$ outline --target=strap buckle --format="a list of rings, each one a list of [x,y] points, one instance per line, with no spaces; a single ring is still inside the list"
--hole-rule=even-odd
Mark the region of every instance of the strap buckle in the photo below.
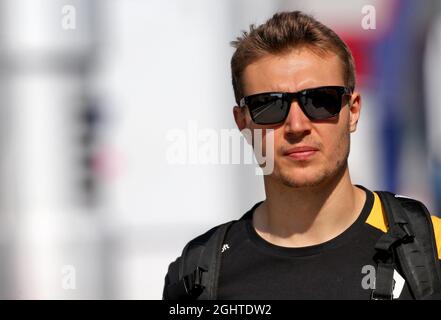
[[[400,224],[401,229],[405,232],[404,233],[401,239],[404,243],[408,242],[414,239],[415,236],[414,235],[409,228],[407,223],[403,223],[405,224]]]
[[[202,284],[203,277],[203,273],[207,271],[198,266],[193,272],[183,277],[183,278],[185,289],[188,295],[192,297],[198,297],[202,292],[205,287]]]
[[[414,237],[414,235],[411,231],[406,223],[397,223],[392,225],[388,231],[383,235],[380,238],[374,247],[378,250],[389,251],[391,247],[398,243],[406,243],[412,241]]]
[[[393,294],[387,295],[383,295],[379,294],[374,290],[372,290],[371,293],[371,300],[393,300]]]

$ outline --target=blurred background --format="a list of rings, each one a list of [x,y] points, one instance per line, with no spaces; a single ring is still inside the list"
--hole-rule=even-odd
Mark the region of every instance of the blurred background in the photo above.
[[[441,109],[437,104],[441,78],[441,9],[438,1],[390,0],[342,0],[338,1],[312,0],[104,0],[0,0],[0,299],[160,299],[168,264],[178,256],[186,242],[216,224],[239,217],[255,203],[264,198],[262,177],[255,174],[255,165],[233,164],[170,163],[168,156],[171,132],[185,132],[186,145],[204,142],[192,138],[192,131],[234,129],[232,110],[234,102],[229,65],[233,50],[228,44],[251,24],[260,24],[280,10],[303,10],[334,29],[350,46],[357,62],[358,86],[363,98],[362,116],[358,130],[352,137],[350,166],[353,182],[375,190],[388,190],[422,200],[434,215],[441,212]]]

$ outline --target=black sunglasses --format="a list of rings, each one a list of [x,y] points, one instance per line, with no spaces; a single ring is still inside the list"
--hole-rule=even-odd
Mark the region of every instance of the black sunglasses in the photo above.
[[[248,107],[252,119],[256,124],[269,125],[284,122],[288,115],[293,99],[297,99],[301,109],[307,117],[313,120],[321,120],[331,118],[337,115],[341,110],[344,95],[349,95],[353,92],[349,88],[341,86],[323,86],[304,90],[292,93],[286,92],[269,92],[256,94],[244,97],[239,102],[240,107]]]

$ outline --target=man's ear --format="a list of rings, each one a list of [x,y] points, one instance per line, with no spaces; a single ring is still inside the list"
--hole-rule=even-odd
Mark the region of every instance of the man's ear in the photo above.
[[[350,131],[351,133],[356,131],[359,118],[360,118],[361,108],[361,96],[358,92],[354,92],[351,97],[350,102],[349,100],[350,122]]]
[[[233,110],[234,118],[238,129],[244,137],[247,142],[250,146],[253,146],[252,130],[249,126],[249,120],[247,110],[249,109],[245,108],[242,108],[234,105]]]
[[[233,113],[236,124],[239,130],[240,131],[241,131],[247,127],[246,114],[246,109],[238,106],[234,106],[233,109]]]

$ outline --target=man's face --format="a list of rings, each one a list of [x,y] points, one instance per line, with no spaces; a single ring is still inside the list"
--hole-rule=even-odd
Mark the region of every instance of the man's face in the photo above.
[[[274,129],[274,172],[268,177],[276,179],[291,187],[309,187],[321,185],[346,168],[350,142],[350,132],[355,131],[361,107],[359,94],[355,93],[350,97],[346,97],[343,101],[344,106],[338,115],[330,119],[322,120],[310,120],[299,107],[297,100],[293,100],[289,114],[284,123],[270,126],[257,125],[252,121],[247,108],[234,107],[234,114],[239,130],[246,128],[253,130],[269,128]],[[323,86],[344,86],[341,61],[337,55],[331,53],[322,57],[305,48],[293,50],[285,55],[272,55],[266,56],[246,67],[242,78],[245,96],[265,92],[295,92],[305,89]],[[318,149],[312,153],[290,153],[292,149],[301,146],[308,146]]]

